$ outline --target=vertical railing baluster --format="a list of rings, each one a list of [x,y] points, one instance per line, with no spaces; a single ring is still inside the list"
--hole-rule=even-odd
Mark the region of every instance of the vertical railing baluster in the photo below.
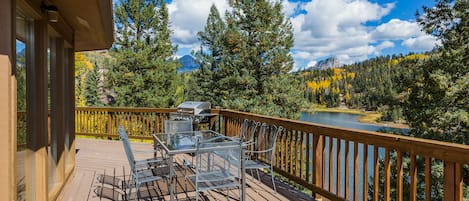
[[[416,201],[417,189],[417,172],[416,159],[416,155],[412,153],[411,152],[410,159],[410,180],[411,178],[410,187],[410,200],[412,201]]]
[[[373,199],[374,201],[378,201],[379,199],[379,159],[378,161],[379,157],[378,152],[379,148],[377,145],[373,145],[374,148],[373,153],[373,165],[374,169],[373,184]]]
[[[349,141],[347,140],[345,140],[345,149],[344,147],[345,155],[344,165],[345,167],[345,173],[344,190],[344,197],[346,200],[350,200],[349,183],[349,164],[350,160],[349,151]]]
[[[455,163],[455,200],[458,201],[462,201],[463,199],[463,190],[464,192],[463,186],[463,182],[462,165],[459,163]]]
[[[306,180],[304,174],[305,171],[304,171],[306,167],[304,163],[306,161],[304,157],[305,157],[305,147],[304,136],[304,132],[302,131],[297,131],[300,136],[300,140],[301,146],[300,153],[299,170],[299,174],[301,179]]]
[[[364,197],[361,199],[365,201],[368,200],[368,146],[367,144],[363,144],[363,192],[362,196]]]
[[[403,173],[402,156],[402,152],[398,150],[397,153],[397,162],[396,166],[397,172],[397,185],[396,189],[397,195],[397,201],[402,201],[403,199]]]
[[[387,147],[385,149],[385,159],[384,164],[385,172],[384,181],[385,179],[384,186],[384,200],[389,201],[390,199],[390,187],[391,173],[390,154],[390,149],[391,148]]]
[[[358,142],[355,141],[354,144],[354,176],[353,174],[354,183],[353,181],[354,185],[353,196],[354,200],[358,200],[358,166],[359,161],[358,160]]]
[[[310,133],[306,132],[305,131],[306,141],[306,173],[306,179],[307,183],[312,183],[310,179],[310,167],[312,167],[310,163],[311,163],[310,157],[311,158],[312,156],[310,154],[310,150],[312,150],[310,146]]]
[[[314,168],[313,181],[316,186],[321,187],[322,181],[323,167],[322,169],[323,162],[322,164],[323,158],[323,138],[325,137],[316,133],[313,133],[313,137],[314,163]],[[315,198],[319,198],[321,197],[315,196]]]
[[[321,188],[325,189],[326,173],[326,160],[325,162],[326,158],[326,137],[325,135],[322,139],[323,143],[322,141],[323,148],[322,146],[322,167],[321,165],[322,169],[322,179]]]
[[[427,156],[426,158],[425,156],[425,200],[427,201],[431,201],[431,187],[432,183],[431,178],[431,158]]]
[[[341,191],[341,157],[340,152],[341,154],[341,139],[339,138],[337,138],[337,145],[336,162],[336,167],[337,165],[336,174],[336,195],[340,197]]]
[[[328,177],[329,181],[328,180],[329,185],[328,190],[329,188],[329,192],[332,192],[332,187],[333,181],[332,183],[333,177],[333,138],[331,137],[329,137],[329,179]]]
[[[293,175],[294,173],[294,167],[293,167],[295,159],[295,144],[294,140],[295,136],[293,135],[293,131],[291,131],[287,130],[286,132],[290,137],[290,139],[287,145],[291,145],[287,147],[287,149],[289,152],[289,157],[288,161],[290,164],[290,172],[289,170],[290,175]]]
[[[112,113],[110,112],[108,112],[107,115],[108,120],[107,121],[107,133],[108,135],[112,135],[112,115],[111,117]]]

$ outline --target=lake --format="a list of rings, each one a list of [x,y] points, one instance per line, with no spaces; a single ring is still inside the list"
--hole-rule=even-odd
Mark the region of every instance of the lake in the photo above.
[[[337,112],[317,112],[313,114],[304,112],[301,115],[300,120],[310,122],[340,127],[371,131],[378,131],[382,130],[404,133],[408,133],[408,129],[396,128],[370,124],[361,123],[357,120],[363,115],[357,114],[353,114]]]

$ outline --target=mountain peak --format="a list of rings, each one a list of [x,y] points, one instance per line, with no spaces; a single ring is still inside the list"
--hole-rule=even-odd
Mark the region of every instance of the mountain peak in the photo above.
[[[318,70],[323,70],[336,67],[342,67],[343,65],[337,57],[329,57],[329,58],[322,60],[318,61],[314,66],[308,67],[307,68],[307,69],[311,70],[320,69]]]
[[[178,72],[183,73],[187,72],[191,72],[199,68],[199,66],[195,61],[195,59],[190,55],[185,55],[178,59],[182,66],[178,69]]]

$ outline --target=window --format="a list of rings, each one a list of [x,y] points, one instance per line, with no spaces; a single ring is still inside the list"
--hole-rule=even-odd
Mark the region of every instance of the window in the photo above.
[[[17,10],[16,15],[16,62],[15,66],[16,70],[17,92],[17,141],[16,164],[16,174],[17,196],[17,200],[26,200],[26,194],[28,190],[27,184],[26,171],[27,163],[26,158],[29,153],[27,150],[27,137],[28,133],[27,122],[27,86],[28,68],[31,68],[33,36],[33,20],[24,14],[19,10]]]

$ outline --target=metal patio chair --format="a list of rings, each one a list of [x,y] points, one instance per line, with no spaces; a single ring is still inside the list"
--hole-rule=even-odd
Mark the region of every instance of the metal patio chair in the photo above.
[[[181,132],[190,132],[194,131],[194,126],[192,120],[164,120],[164,132],[168,134],[173,134]],[[187,167],[191,167],[193,163],[193,158],[191,162],[185,159],[183,159],[184,166]]]
[[[246,156],[245,157],[245,170],[256,170],[257,176],[260,182],[259,169],[269,169],[270,171],[272,183],[275,192],[276,192],[276,188],[274,180],[274,174],[273,170],[274,156],[277,138],[283,130],[283,126],[268,125],[265,123],[263,123],[257,136],[253,143],[254,149],[245,151]],[[258,159],[262,158],[270,162],[268,164]]]
[[[240,142],[233,141],[228,143],[221,142],[206,141],[204,142],[198,141],[197,146],[196,157],[195,174],[187,177],[195,184],[196,196],[196,201],[198,201],[200,192],[218,189],[220,190],[229,190],[237,187],[241,192],[241,185],[240,180],[241,176],[240,168],[240,160],[229,160],[228,155],[234,155],[241,156],[241,151],[242,147]],[[227,191],[226,195],[227,201],[229,198],[229,192]]]
[[[191,120],[164,120],[164,132],[167,133],[172,134],[170,133],[186,132],[190,132],[194,130],[193,128],[193,124]]]
[[[124,148],[131,170],[130,181],[127,185],[129,191],[127,195],[127,199],[130,199],[131,192],[134,185],[136,189],[136,194],[135,199],[138,199],[140,195],[140,187],[145,184],[146,185],[153,182],[165,179],[169,179],[170,172],[169,171],[168,162],[166,159],[158,158],[153,158],[141,160],[136,160],[129,141],[128,136],[124,128],[119,124],[118,131],[119,137],[123,144]]]

